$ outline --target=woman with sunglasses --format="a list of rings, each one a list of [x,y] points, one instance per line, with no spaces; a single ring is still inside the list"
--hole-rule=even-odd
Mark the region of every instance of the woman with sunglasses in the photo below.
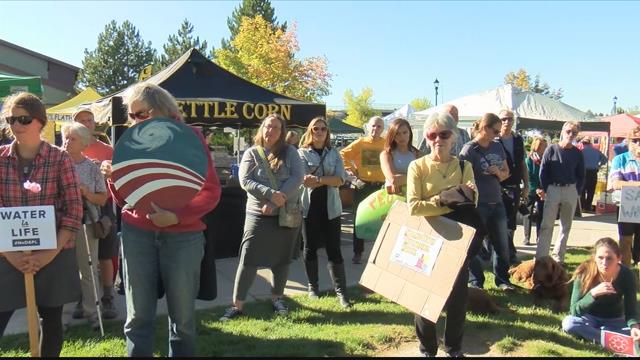
[[[37,206],[54,205],[56,216],[57,248],[48,250],[37,250],[28,255],[20,251],[0,253],[0,288],[2,292],[0,299],[0,335],[1,337],[14,311],[25,306],[24,274],[34,274],[36,302],[42,328],[40,355],[44,357],[59,357],[63,342],[62,310],[64,304],[78,301],[80,297],[80,284],[74,246],[74,239],[81,226],[82,202],[73,162],[66,152],[41,140],[41,133],[47,122],[44,104],[34,95],[27,92],[7,97],[3,107],[3,119],[9,125],[15,140],[12,144],[0,146],[0,207]]]
[[[627,139],[629,151],[615,156],[612,162],[608,183],[611,190],[614,190],[614,200],[617,206],[617,213],[616,218],[618,218],[620,209],[620,193],[622,186],[640,186],[640,125],[628,132]],[[640,232],[640,224],[636,223],[618,222],[618,231],[621,257],[622,263],[626,266],[631,266],[633,254],[632,247],[634,238],[634,234]]]
[[[444,339],[445,351],[452,357],[462,356],[462,343],[468,292],[468,281],[469,273],[467,264],[477,251],[486,232],[481,220],[474,207],[461,207],[454,210],[440,204],[440,193],[454,185],[468,188],[474,195],[474,202],[478,197],[474,180],[474,172],[470,163],[459,159],[449,153],[456,140],[456,124],[449,113],[432,113],[424,124],[424,137],[432,152],[410,163],[407,175],[407,201],[411,216],[443,216],[455,221],[471,226],[476,230],[464,262],[459,272],[444,308],[447,314]],[[427,356],[436,356],[438,348],[436,336],[436,324],[416,314],[414,318],[416,334],[420,342],[420,351]]]
[[[502,122],[498,116],[492,113],[486,113],[482,118],[474,123],[473,127],[474,139],[463,147],[460,154],[460,158],[469,161],[472,165],[479,196],[477,209],[488,231],[488,238],[493,250],[493,272],[495,276],[495,285],[501,290],[513,290],[514,288],[509,279],[509,252],[508,241],[507,216],[502,197],[502,190],[500,182],[509,177],[509,170],[504,149],[499,142],[495,140],[500,132]],[[470,285],[482,289],[484,285],[484,276],[482,266],[479,257],[474,257],[470,263]]]
[[[189,203],[182,208],[164,209],[152,203],[155,212],[146,215],[127,205],[117,192],[110,178],[110,169],[105,167],[109,188],[115,201],[122,207],[122,255],[126,283],[125,294],[127,309],[127,317],[124,327],[128,356],[152,356],[154,351],[156,309],[158,297],[158,282],[162,284],[166,295],[169,325],[169,356],[196,356],[196,331],[195,300],[199,290],[200,272],[205,242],[203,231],[206,227],[201,218],[217,206],[222,191],[212,160],[208,157],[207,176],[203,187]],[[155,118],[171,118],[180,123],[182,119],[177,102],[170,93],[155,84],[139,83],[131,87],[125,101],[128,105],[129,115],[135,123]],[[201,142],[204,152],[209,152],[203,135],[194,129]]]
[[[420,157],[421,155],[420,151],[412,145],[413,137],[412,131],[409,122],[401,117],[392,121],[386,136],[384,149],[380,154],[380,162],[383,173],[385,177],[385,188],[389,194],[405,194],[405,187],[407,180],[407,171],[410,162]]]
[[[339,194],[339,187],[347,180],[342,160],[337,150],[330,145],[330,133],[326,120],[322,117],[316,117],[310,122],[306,131],[302,137],[301,146],[298,152],[304,166],[305,172],[303,184],[302,202],[304,219],[303,226],[303,252],[305,268],[308,279],[308,297],[316,300],[319,296],[318,273],[318,261],[317,252],[318,248],[325,247],[328,258],[328,269],[340,304],[345,308],[350,306],[346,291],[346,277],[340,243],[342,206]]]
[[[300,188],[304,176],[302,163],[296,149],[285,142],[286,130],[286,123],[283,117],[277,114],[270,114],[263,120],[254,138],[254,145],[245,151],[240,164],[239,173],[240,186],[247,192],[246,214],[238,267],[235,278],[232,301],[233,305],[226,310],[219,321],[228,321],[243,315],[244,305],[249,290],[255,279],[258,267],[269,267],[272,273],[271,301],[274,312],[277,316],[285,316],[289,313],[283,298],[291,262],[300,228],[283,227],[279,225],[279,208],[297,204],[300,200]]]

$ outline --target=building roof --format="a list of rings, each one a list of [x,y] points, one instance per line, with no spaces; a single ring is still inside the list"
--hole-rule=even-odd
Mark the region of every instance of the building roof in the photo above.
[[[14,44],[1,39],[0,40],[0,44],[14,49],[32,56],[35,57],[52,62],[71,69],[77,72],[81,69],[75,66],[53,58],[47,56],[39,53]]]

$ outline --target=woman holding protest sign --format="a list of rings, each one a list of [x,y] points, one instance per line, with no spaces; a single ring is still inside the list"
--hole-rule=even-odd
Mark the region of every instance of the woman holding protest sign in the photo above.
[[[444,338],[445,350],[449,355],[455,357],[462,356],[462,343],[468,293],[467,282],[469,277],[468,262],[476,253],[486,233],[482,220],[475,210],[475,206],[478,196],[471,164],[450,155],[450,150],[455,142],[456,126],[452,117],[445,113],[432,113],[424,123],[424,136],[432,152],[410,163],[407,175],[407,200],[411,216],[443,216],[455,221],[471,226],[476,230],[464,262],[456,279],[444,309],[447,313]],[[435,356],[438,349],[436,337],[436,324],[416,314],[415,319],[416,334],[420,342],[420,351],[427,356]],[[465,195],[463,200],[451,202],[451,190]]]
[[[602,330],[607,330],[632,336],[634,341],[640,341],[640,320],[637,313],[636,284],[637,280],[632,271],[627,267],[621,264],[621,252],[619,246],[613,239],[605,237],[600,239],[595,243],[592,257],[577,268],[572,279],[573,283],[573,290],[571,298],[570,315],[564,318],[562,325],[564,331],[575,336],[597,343],[601,342]]]
[[[127,317],[124,329],[129,356],[152,356],[154,348],[156,309],[159,292],[158,283],[162,284],[167,300],[169,327],[169,356],[196,356],[196,333],[195,302],[199,289],[200,274],[205,242],[203,231],[206,226],[200,219],[215,207],[220,199],[221,187],[211,159],[206,155],[206,173],[202,188],[188,201],[171,199],[186,205],[164,209],[151,201],[151,210],[147,213],[125,202],[111,178],[111,167],[104,162],[102,167],[108,179],[109,188],[115,201],[122,207],[122,247],[124,270],[127,286],[125,290]],[[125,101],[128,106],[129,116],[136,125],[149,120],[167,119],[177,124],[183,122],[178,105],[171,94],[157,85],[140,82],[129,89]],[[148,139],[153,148],[160,138],[171,139],[178,136],[178,132],[155,132],[142,134],[144,130],[132,134],[142,139]],[[159,154],[161,150],[145,151],[141,146],[125,149],[130,156]],[[203,154],[209,154],[205,139],[199,131],[192,129],[201,144]],[[162,155],[173,152],[178,145],[186,148],[191,145],[174,143],[163,149]],[[161,196],[171,198],[171,190],[162,189]],[[197,146],[190,149],[191,152],[199,150]],[[179,130],[180,126],[167,126],[175,128]]]
[[[245,300],[250,287],[255,279],[258,267],[270,267],[273,277],[271,292],[272,306],[276,315],[288,315],[288,310],[283,299],[284,290],[295,245],[302,219],[301,209],[297,206],[300,200],[300,187],[303,181],[304,172],[302,162],[295,148],[285,142],[286,126],[285,120],[279,115],[271,114],[263,120],[254,138],[254,146],[244,151],[239,170],[240,186],[247,192],[246,215],[240,256],[233,289],[233,305],[226,310],[220,321],[228,321],[242,315]],[[289,223],[284,219],[297,217],[298,224]]]
[[[83,315],[79,318],[86,317],[89,321],[93,330],[100,330],[97,305],[98,298],[96,298],[99,291],[94,281],[98,278],[98,241],[92,225],[100,220],[100,207],[107,202],[107,191],[104,178],[100,170],[100,166],[82,154],[84,150],[90,142],[92,134],[84,125],[75,122],[66,124],[62,128],[63,148],[72,158],[78,179],[78,185],[83,198],[83,226],[76,236],[76,257],[80,271],[82,296],[82,301],[75,307]]]
[[[344,183],[346,176],[342,160],[337,150],[330,145],[330,130],[325,119],[320,116],[311,120],[306,131],[303,135],[299,152],[305,171],[303,186],[302,203],[304,216],[303,229],[303,250],[305,269],[308,279],[308,296],[316,300],[319,296],[318,273],[318,261],[317,252],[318,248],[325,247],[328,258],[328,270],[334,285],[335,291],[341,305],[346,308],[350,306],[346,291],[346,276],[340,243],[342,207],[338,189]]]
[[[616,190],[614,193],[614,199],[618,206],[617,211],[619,216],[620,206],[620,191],[623,186],[640,186],[640,125],[628,132],[627,139],[629,151],[615,156],[612,162],[608,183],[611,189]],[[632,254],[632,247],[634,234],[640,230],[640,223],[618,222],[618,229],[622,263],[627,266],[631,266]]]
[[[15,140],[11,145],[0,146],[0,207],[38,206],[51,205],[55,208],[56,235],[57,249],[35,250],[29,255],[19,251],[0,252],[0,288],[4,292],[0,299],[0,335],[3,333],[14,311],[25,306],[25,287],[23,274],[34,274],[36,303],[42,326],[42,337],[40,345],[40,355],[44,357],[57,357],[60,353],[63,341],[62,309],[64,304],[78,301],[80,297],[80,285],[73,241],[81,226],[82,210],[81,194],[76,182],[76,174],[72,159],[64,151],[41,140],[41,133],[47,122],[45,106],[34,94],[20,93],[6,98],[3,108],[3,120],[9,125]]]

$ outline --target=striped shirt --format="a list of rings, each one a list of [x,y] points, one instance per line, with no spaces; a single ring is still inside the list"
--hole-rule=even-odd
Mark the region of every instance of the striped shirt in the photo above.
[[[24,188],[24,182],[18,168],[18,158],[15,150],[16,142],[9,145],[0,146],[0,203],[0,207],[53,205],[56,213],[56,226],[58,230],[62,228],[75,232],[80,229],[83,212],[81,194],[77,185],[76,174],[73,162],[69,155],[57,147],[42,141],[39,152],[34,159],[27,180],[37,183],[41,186],[41,190],[38,194]]]
[[[613,189],[613,185],[614,181],[640,181],[640,163],[631,154],[631,152],[625,152],[614,157],[611,167],[611,171],[609,175],[608,184],[610,190]],[[615,204],[620,204],[621,198],[621,190],[615,190],[612,194],[612,198]]]

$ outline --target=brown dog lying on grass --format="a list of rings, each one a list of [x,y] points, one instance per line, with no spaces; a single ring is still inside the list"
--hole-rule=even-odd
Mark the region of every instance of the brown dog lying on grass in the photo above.
[[[482,289],[472,287],[468,287],[468,296],[467,307],[468,311],[478,314],[495,314],[499,313],[501,309],[497,305],[492,299],[489,294]]]
[[[513,279],[524,284],[525,288],[529,289],[534,296],[534,304],[539,305],[542,299],[550,299],[555,300],[552,310],[558,313],[567,307],[569,295],[569,279],[565,269],[550,256],[546,256],[536,260],[523,261],[520,265],[509,270],[509,273]]]

